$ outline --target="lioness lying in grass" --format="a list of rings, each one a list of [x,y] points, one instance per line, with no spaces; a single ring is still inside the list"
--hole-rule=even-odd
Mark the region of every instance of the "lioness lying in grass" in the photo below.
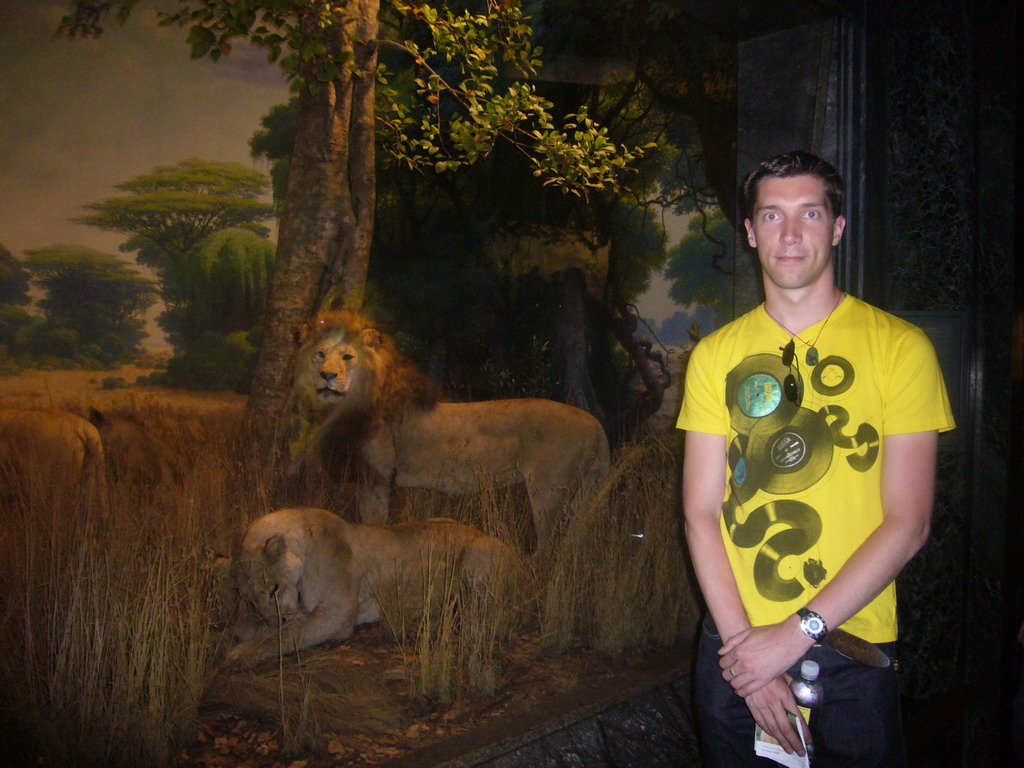
[[[377,526],[350,523],[323,509],[291,508],[271,512],[252,523],[244,538],[241,555],[230,567],[230,582],[253,609],[234,626],[235,637],[242,641],[229,650],[224,665],[231,667],[248,666],[281,652],[288,653],[330,640],[348,640],[357,624],[376,622],[386,617],[393,623],[400,618],[382,615],[382,603],[409,616],[421,613],[430,600],[442,598],[464,584],[474,589],[488,589],[503,582],[516,571],[516,557],[508,546],[474,528],[445,519]]]

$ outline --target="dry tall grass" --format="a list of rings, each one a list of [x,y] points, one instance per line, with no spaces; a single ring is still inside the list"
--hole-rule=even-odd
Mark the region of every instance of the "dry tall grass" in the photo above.
[[[675,642],[691,627],[694,620],[692,597],[676,511],[678,460],[671,441],[652,439],[621,448],[604,483],[577,515],[565,521],[559,545],[549,561],[541,563],[537,580],[542,586],[542,605],[539,620],[547,649],[561,653],[581,639],[588,647],[613,655]]]
[[[217,580],[209,557],[237,545],[248,522],[271,509],[258,478],[234,457],[239,408],[210,409],[199,421],[166,404],[133,402],[122,406],[137,415],[183,459],[180,480],[160,495],[126,482],[111,486],[106,514],[63,512],[41,494],[28,493],[0,510],[0,730],[0,765],[171,767],[182,744],[189,739],[203,702],[257,710],[280,718],[286,741],[298,750],[316,744],[324,731],[395,729],[405,716],[383,693],[381,682],[361,678],[334,653],[317,650],[248,672],[227,676],[216,671],[225,643]],[[506,641],[524,625],[541,629],[549,652],[563,652],[581,644],[613,655],[671,643],[690,631],[694,616],[676,518],[676,449],[655,440],[621,450],[608,483],[575,517],[564,522],[559,545],[529,560],[522,577],[491,590],[474,590],[441,572],[419,620],[401,629],[402,617],[391,616],[397,640],[405,645],[411,694],[420,701],[446,702],[492,693],[501,686]],[[406,494],[398,520],[448,516],[468,522],[522,549],[530,536],[529,514],[521,492],[492,488],[470,499],[426,493]],[[28,487],[47,487],[44,478]]]
[[[0,669],[2,730],[13,738],[0,740],[0,752],[11,766],[42,760],[44,765],[170,765],[176,745],[192,731],[195,712],[212,665],[211,623],[213,574],[208,565],[209,520],[230,510],[211,510],[201,489],[183,486],[171,502],[142,508],[137,503],[148,495],[140,487],[112,487],[106,510],[84,509],[56,503],[43,491],[54,478],[37,477],[18,485],[27,490],[8,497],[0,518]],[[230,414],[219,421],[233,423]],[[225,441],[214,449],[226,450]]]

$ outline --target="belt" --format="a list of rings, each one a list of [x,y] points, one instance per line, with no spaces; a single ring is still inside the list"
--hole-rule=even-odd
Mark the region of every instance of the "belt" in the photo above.
[[[892,659],[875,645],[854,634],[838,628],[829,631],[823,639],[825,643],[841,653],[857,661],[873,667],[886,668],[895,663]]]

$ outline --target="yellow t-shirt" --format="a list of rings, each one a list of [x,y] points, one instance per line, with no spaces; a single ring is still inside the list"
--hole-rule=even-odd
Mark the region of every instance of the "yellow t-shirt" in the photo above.
[[[795,343],[794,363],[788,368],[782,364],[782,350],[792,338],[760,306],[703,339],[695,348],[688,364],[678,428],[727,436],[727,483],[722,516],[723,539],[749,620],[754,626],[779,622],[807,603],[838,572],[854,551],[882,521],[881,490],[883,436],[954,428],[954,421],[932,344],[919,328],[848,295],[827,320],[802,331]],[[894,641],[897,635],[895,586],[891,583],[876,598],[842,626],[870,642]],[[803,396],[799,407],[789,402],[782,388],[786,375],[792,373]],[[807,356],[808,344],[816,341],[818,360]]]

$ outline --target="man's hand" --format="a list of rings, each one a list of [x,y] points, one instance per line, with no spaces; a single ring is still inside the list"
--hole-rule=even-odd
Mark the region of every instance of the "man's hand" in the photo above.
[[[813,640],[800,632],[797,623],[791,618],[780,623],[745,629],[728,639],[719,651],[723,678],[728,681],[738,695],[746,698],[784,673],[803,656],[807,649],[813,644]]]
[[[777,740],[787,753],[795,753],[804,756],[805,751],[799,735],[787,716],[790,712],[800,719],[802,731],[808,744],[812,741],[810,731],[797,706],[789,685],[790,679],[787,674],[773,679],[744,699],[754,719],[761,728]]]

